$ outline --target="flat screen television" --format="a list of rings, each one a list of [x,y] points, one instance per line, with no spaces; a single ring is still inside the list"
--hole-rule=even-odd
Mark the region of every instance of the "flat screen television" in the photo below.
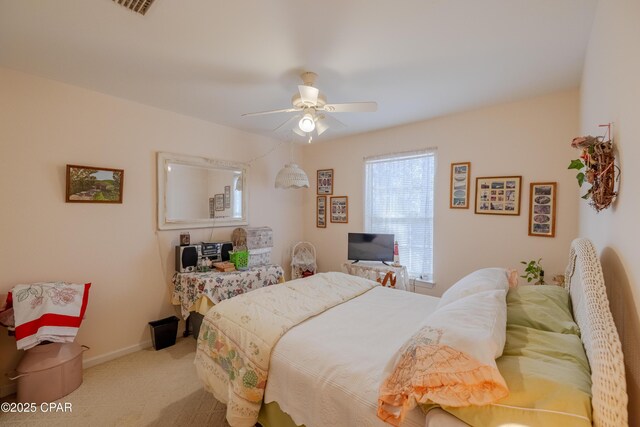
[[[394,234],[362,233],[348,233],[348,259],[355,261],[379,261],[384,262],[389,261],[393,261],[394,255]]]

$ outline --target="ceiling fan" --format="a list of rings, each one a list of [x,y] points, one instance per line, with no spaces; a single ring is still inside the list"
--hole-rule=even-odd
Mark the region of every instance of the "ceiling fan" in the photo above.
[[[333,104],[327,103],[326,97],[314,85],[317,74],[310,72],[301,73],[303,84],[298,86],[298,91],[292,97],[292,107],[289,108],[242,114],[242,116],[254,116],[278,113],[298,113],[276,128],[274,132],[293,130],[297,134],[304,137],[309,137],[309,143],[314,132],[319,136],[331,127],[345,127],[344,124],[325,113],[358,112],[375,112],[377,108],[377,102],[357,102]]]

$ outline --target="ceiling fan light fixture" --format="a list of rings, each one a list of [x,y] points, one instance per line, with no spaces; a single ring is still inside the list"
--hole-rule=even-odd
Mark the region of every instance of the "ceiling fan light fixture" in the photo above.
[[[312,132],[315,128],[316,124],[312,114],[310,113],[305,113],[298,123],[299,129],[306,133]]]
[[[296,114],[275,129],[274,132],[280,132],[282,136],[291,137],[291,132],[308,140],[312,136],[320,136],[329,128],[343,129],[347,126],[326,113],[341,113],[372,112],[377,111],[377,103],[372,101],[328,104],[325,96],[314,86],[317,75],[312,72],[304,72],[301,76],[303,84],[298,85],[298,90],[291,98],[292,107],[288,108],[242,114],[245,116],[254,116],[295,112]]]

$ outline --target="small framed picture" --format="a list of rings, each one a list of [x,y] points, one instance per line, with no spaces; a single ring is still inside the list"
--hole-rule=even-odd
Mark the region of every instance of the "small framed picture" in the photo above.
[[[215,218],[215,198],[211,197],[213,198],[209,198],[209,218]]]
[[[223,211],[224,209],[224,194],[217,194],[214,196],[215,200],[215,211]]]
[[[477,214],[510,215],[520,215],[521,176],[504,176],[500,177],[476,177],[475,212]]]
[[[529,222],[528,224],[529,228],[528,232],[528,236],[555,237],[557,182],[539,182],[530,184]]]
[[[330,221],[333,223],[348,223],[348,196],[335,196],[330,198],[330,209],[331,207],[330,216]]]
[[[317,207],[316,211],[317,217],[317,221],[316,226],[319,228],[326,228],[326,208],[327,196],[317,196]]]
[[[225,209],[229,209],[231,200],[230,199],[230,186],[225,186],[224,189],[224,207]]]
[[[334,169],[325,169],[323,170],[317,170],[317,195],[333,195],[333,179]]]
[[[469,209],[469,199],[470,193],[469,182],[471,163],[469,162],[464,162],[460,163],[451,163],[450,188],[450,208],[455,209]]]
[[[70,165],[66,165],[66,202],[73,203],[116,203],[121,204],[123,201],[123,194],[124,172],[122,169],[114,169],[88,166]]]

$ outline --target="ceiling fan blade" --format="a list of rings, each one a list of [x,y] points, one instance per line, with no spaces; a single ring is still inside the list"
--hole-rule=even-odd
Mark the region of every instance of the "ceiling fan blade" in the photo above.
[[[335,128],[343,129],[347,127],[347,125],[346,125],[334,117],[327,115],[323,114],[322,116],[328,126]]]
[[[319,93],[319,89],[311,86],[305,85],[299,85],[298,87],[302,102],[306,105],[310,106],[314,106],[317,104]]]
[[[300,111],[300,109],[296,108],[286,108],[288,109],[273,110],[265,111],[261,112],[247,113],[240,115],[243,116],[254,116],[271,114],[275,113],[290,112]]]
[[[327,104],[323,107],[324,111],[331,112],[373,112],[377,111],[377,102],[354,102],[352,103]]]
[[[301,130],[296,126],[294,126],[292,130],[293,130],[293,132],[300,136],[305,137],[308,135],[303,131]]]
[[[278,132],[295,128],[297,128],[297,123],[300,119],[302,115],[294,115],[275,129],[274,128],[274,132]]]
[[[330,126],[327,119],[326,120],[326,116],[322,115],[316,121],[316,126],[315,130],[316,130],[318,136],[319,136],[327,130]]]

